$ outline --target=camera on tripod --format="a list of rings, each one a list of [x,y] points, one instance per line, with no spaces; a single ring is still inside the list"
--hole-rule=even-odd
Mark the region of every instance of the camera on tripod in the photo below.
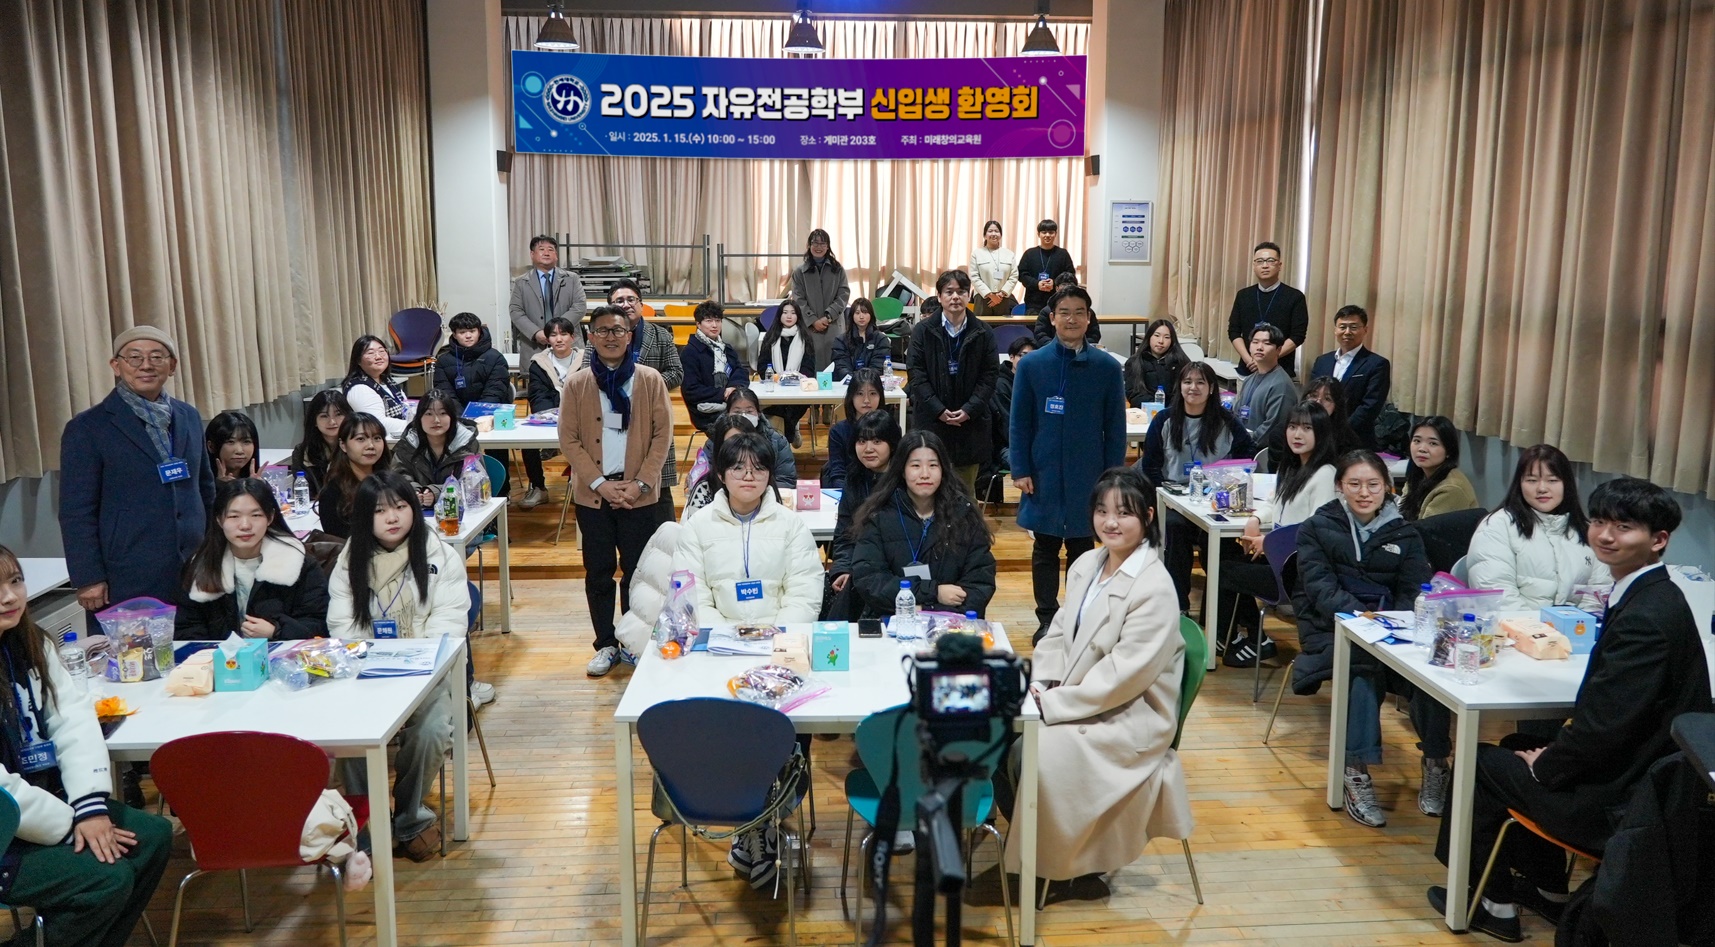
[[[948,771],[962,764],[947,757],[946,748],[954,743],[990,740],[994,721],[1001,722],[1003,732],[1009,729],[1019,713],[1028,685],[1028,662],[1010,652],[984,652],[980,636],[944,632],[937,640],[934,655],[918,655],[910,659],[913,705],[918,718],[926,773],[931,779],[953,776],[981,778],[991,775],[986,771]]]

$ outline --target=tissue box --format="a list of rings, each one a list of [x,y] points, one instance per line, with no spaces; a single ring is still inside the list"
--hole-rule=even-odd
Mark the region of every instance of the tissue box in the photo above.
[[[495,430],[515,430],[517,426],[516,406],[508,405],[496,410],[493,415],[493,426]]]
[[[811,668],[816,671],[850,671],[850,625],[844,622],[817,622],[814,628],[811,645]]]
[[[821,486],[819,480],[799,480],[796,486],[796,494],[795,511],[821,510]]]
[[[214,679],[214,690],[218,692],[256,690],[267,680],[267,651],[268,641],[264,639],[245,639],[231,656],[221,648],[213,649]]]
[[[833,386],[833,373],[831,368],[816,372],[815,378],[817,389],[824,391],[831,390]]]
[[[1587,612],[1568,606],[1549,606],[1541,609],[1540,620],[1568,639],[1573,654],[1589,654],[1593,648],[1599,635],[1598,620]]]
[[[810,673],[809,637],[800,632],[781,632],[772,638],[773,650],[771,663],[786,667],[802,675]]]
[[[1545,623],[1534,619],[1513,617],[1504,619],[1500,622],[1500,629],[1513,644],[1517,652],[1538,660],[1563,660],[1570,656],[1571,648],[1568,639]]]
[[[817,378],[813,377],[805,377],[800,380],[796,386],[800,391],[809,392],[814,392],[819,390]]]

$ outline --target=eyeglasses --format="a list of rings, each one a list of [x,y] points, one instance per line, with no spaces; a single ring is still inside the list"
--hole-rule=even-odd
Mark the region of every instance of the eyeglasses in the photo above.
[[[617,326],[606,326],[590,330],[592,335],[607,338],[617,338],[622,337],[628,334],[632,331],[630,328]]]
[[[1280,261],[1274,258],[1253,258],[1253,264],[1257,266],[1278,264]]]
[[[147,364],[153,367],[164,367],[173,360],[173,355],[162,353],[153,353],[146,355],[132,353],[116,356],[121,361],[133,368],[140,368]]]
[[[1386,494],[1388,485],[1382,481],[1360,482],[1347,480],[1342,483],[1342,489],[1348,492],[1358,494]]]
[[[766,468],[754,465],[747,465],[729,468],[728,472],[743,480],[751,480],[764,478],[770,475],[770,471]]]

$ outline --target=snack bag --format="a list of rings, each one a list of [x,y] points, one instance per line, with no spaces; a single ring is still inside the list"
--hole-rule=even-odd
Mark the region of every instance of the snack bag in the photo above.
[[[728,680],[729,693],[735,698],[772,707],[786,713],[832,689],[828,685],[816,683],[806,676],[788,668],[777,665],[762,665],[750,669]]]
[[[291,690],[300,690],[332,681],[354,678],[358,673],[351,654],[343,643],[337,639],[315,638],[295,642],[281,649],[269,662],[269,679]]]
[[[673,572],[670,592],[656,622],[653,638],[659,653],[665,658],[677,658],[688,652],[699,634],[695,602],[696,576],[688,570]]]
[[[176,617],[177,607],[153,598],[139,597],[120,602],[95,614],[105,634],[114,646],[119,682],[128,683],[157,679],[162,676],[162,669],[158,667],[155,641],[162,637],[170,644]],[[167,671],[171,668],[170,646],[167,657]]]

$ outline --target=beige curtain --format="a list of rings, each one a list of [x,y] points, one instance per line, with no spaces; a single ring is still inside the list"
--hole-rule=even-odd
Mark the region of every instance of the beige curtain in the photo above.
[[[1254,244],[1268,240],[1281,244],[1287,273],[1292,273],[1305,248],[1293,246],[1300,219],[1298,195],[1304,159],[1306,56],[1312,9],[1310,0],[1278,0],[1262,3],[1245,0],[1168,0],[1165,18],[1161,195],[1155,237],[1153,315],[1175,318],[1183,336],[1202,340],[1210,355],[1233,356],[1225,328],[1235,292],[1254,281],[1249,260]]]
[[[803,161],[622,158],[520,154],[513,164],[510,187],[513,264],[526,267],[528,238],[535,233],[560,233],[575,242],[696,242],[706,233],[733,253],[781,254],[780,258],[733,261],[717,297],[746,299],[781,296],[813,227],[827,229],[858,294],[873,294],[896,268],[926,287],[942,269],[966,265],[984,220],[1001,220],[1009,246],[1020,251],[1033,242],[1036,221],[1052,216],[1074,260],[1083,261],[1083,170],[1081,158],[980,161]],[[572,19],[573,31],[587,52],[777,58],[788,25],[784,19],[610,17]],[[1014,55],[1022,47],[1029,24],[991,22],[843,20],[818,20],[819,33],[833,58],[899,58]],[[649,264],[657,292],[688,293],[701,287],[700,261],[690,252],[615,251]],[[507,37],[512,49],[530,49],[541,21],[531,17],[507,17]],[[1076,55],[1087,52],[1088,24],[1054,25],[1062,50]]]
[[[171,390],[206,412],[265,400],[342,370],[345,344],[360,330],[379,331],[393,308],[434,295],[423,90],[424,54],[421,5],[404,0],[369,3],[360,15],[259,0],[207,3],[180,0],[111,4],[25,0],[0,5],[0,218],[0,343],[6,352],[0,380],[0,481],[56,468],[64,422],[111,390],[108,343],[115,334],[135,324],[161,325],[179,339],[182,360]]]
[[[1600,470],[1645,476],[1680,491],[1715,493],[1711,404],[1715,402],[1715,226],[1715,109],[1715,9],[1697,0],[1493,0],[1482,2],[1328,0],[1318,102],[1310,297],[1313,349],[1327,348],[1326,314],[1343,302],[1365,303],[1376,316],[1375,347],[1394,359],[1394,397],[1406,411],[1448,414],[1460,428],[1522,445],[1548,441]]]

